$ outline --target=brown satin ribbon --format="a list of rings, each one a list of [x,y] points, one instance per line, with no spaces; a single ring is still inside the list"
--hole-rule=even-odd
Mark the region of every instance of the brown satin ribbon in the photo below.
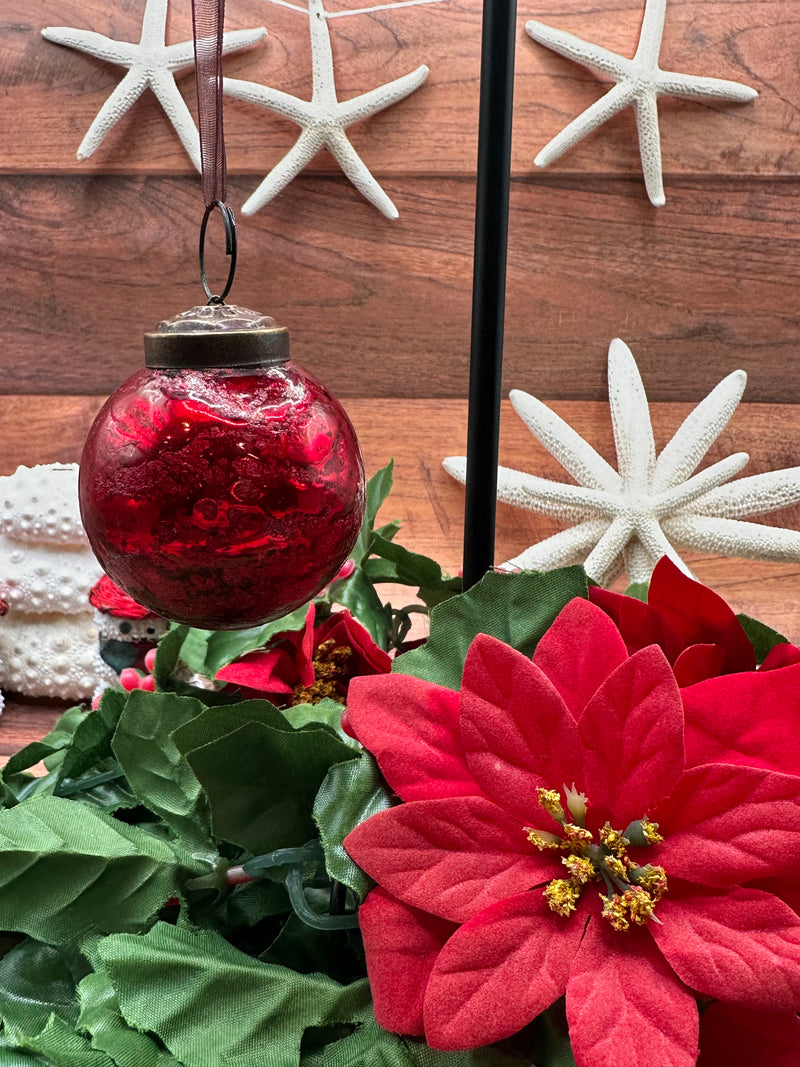
[[[225,202],[227,174],[223,127],[222,86],[222,46],[225,0],[192,0],[192,9],[203,191],[206,207]]]

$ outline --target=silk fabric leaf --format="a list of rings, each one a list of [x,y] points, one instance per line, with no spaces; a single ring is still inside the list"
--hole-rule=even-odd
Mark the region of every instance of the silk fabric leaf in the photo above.
[[[198,700],[169,693],[152,693],[136,690],[130,693],[113,739],[114,752],[139,801],[162,819],[187,846],[208,850],[213,848],[210,838],[208,806],[200,784],[185,759],[171,739],[170,734],[205,711],[204,707]]]
[[[312,814],[318,829],[325,857],[325,865],[329,876],[348,887],[363,901],[373,883],[354,862],[344,848],[344,839],[355,827],[377,812],[387,809],[391,804],[391,797],[373,757],[365,750],[359,758],[335,764],[329,769],[315,798]]]
[[[115,935],[102,940],[98,950],[128,1025],[136,1029],[157,1034],[172,1055],[185,1067],[280,1067],[299,1062],[301,1041],[306,1028],[360,1021],[370,1002],[366,980],[344,987],[322,974],[303,975],[279,966],[264,963],[239,951],[215,933],[175,927],[160,922],[143,936]]]
[[[529,656],[560,610],[574,597],[587,597],[587,583],[585,573],[581,567],[570,567],[546,573],[526,572],[519,574],[488,573],[467,592],[450,598],[432,610],[430,624],[430,636],[423,647],[410,651],[394,660],[393,671],[416,676],[456,690],[460,687],[464,664],[469,647],[477,634],[484,633],[497,638]]]
[[[0,963],[0,1018],[4,1037],[11,1041],[22,1034],[36,1034],[45,1027],[52,1013],[74,1026],[77,1020],[76,985],[89,967],[75,949],[44,944],[31,938],[27,938],[5,955]]]
[[[187,760],[208,798],[213,832],[216,838],[239,845],[257,855],[283,847],[300,846],[316,835],[311,808],[330,766],[353,759],[353,749],[336,738],[326,729],[278,729],[256,720],[248,722],[210,742],[188,752]],[[189,735],[179,731],[184,742]]]
[[[120,823],[87,806],[51,796],[41,796],[0,813],[0,928],[24,932],[40,940],[58,944],[73,940],[93,931],[105,932],[139,929],[148,923],[169,898],[178,893],[178,866],[173,850],[164,842],[138,828]]]

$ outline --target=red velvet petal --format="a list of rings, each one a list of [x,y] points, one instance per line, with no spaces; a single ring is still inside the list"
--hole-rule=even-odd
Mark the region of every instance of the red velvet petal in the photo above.
[[[458,926],[404,904],[378,886],[370,892],[359,910],[359,923],[366,953],[367,966],[376,1019],[380,1026],[391,1032],[418,1035],[423,1035],[423,999],[429,977],[439,951]]]
[[[425,1032],[428,1043],[434,1048],[455,1050],[483,1046],[516,1033],[563,994],[571,962],[583,933],[585,916],[582,912],[565,919],[550,911],[540,890],[516,895],[482,911],[455,933],[439,954],[428,984],[424,1007]]]
[[[769,1067],[797,1067],[800,1062],[800,1019],[793,1013],[755,1011],[722,1002],[717,1000],[703,1011],[700,1021],[700,1056],[697,1067],[759,1067],[763,1064]]]
[[[590,587],[589,594],[591,601],[603,609],[615,622],[625,642],[629,655],[652,644],[657,644],[665,654],[669,662],[673,662],[685,646],[682,640],[658,613],[637,598],[614,593],[597,587]]]
[[[412,802],[376,814],[354,829],[343,844],[358,865],[391,893],[408,904],[456,922],[464,922],[480,910],[505,897],[546,881],[563,871],[558,856],[538,852],[527,840],[521,824],[509,819],[503,811],[482,796]]]
[[[682,690],[686,718],[685,737],[687,766],[705,763],[724,762],[760,766],[800,776],[800,663],[777,670],[753,672],[725,676],[708,680]]]
[[[612,817],[612,825],[623,827],[630,821],[652,811],[658,801],[670,793],[683,771],[683,710],[680,693],[669,665],[660,649],[651,646],[635,654],[612,673],[588,705],[578,725],[584,752],[585,787],[590,804],[595,807],[599,818]]]
[[[760,670],[765,671],[777,669],[794,664],[800,663],[800,648],[793,644],[781,642],[773,647],[768,653],[761,665]]]
[[[701,994],[754,1008],[779,1011],[797,1011],[800,1007],[800,919],[786,904],[767,893],[752,889],[710,890],[673,885],[668,894],[658,905],[657,914],[663,925],[651,923],[649,929],[668,962],[683,981]]]
[[[678,685],[682,688],[723,673],[727,659],[727,653],[721,646],[714,644],[696,644],[687,648],[678,656],[673,665],[673,669]]]
[[[316,646],[314,629],[316,610],[313,600],[308,607],[303,629],[299,634],[300,639],[297,644],[296,662],[303,686],[311,686],[315,679],[315,674],[313,662],[313,654]]]
[[[618,629],[604,611],[583,598],[575,598],[565,606],[538,644],[532,662],[541,669],[554,686],[576,719],[580,717],[588,701],[609,674],[627,658],[627,650]]]
[[[648,603],[680,636],[686,645],[714,643],[722,647],[726,653],[726,672],[755,670],[756,664],[754,650],[738,619],[727,603],[716,593],[686,575],[667,557],[663,557],[654,568],[648,592]]]
[[[800,871],[800,778],[756,768],[723,764],[712,764],[693,768],[684,775],[669,799],[658,809],[657,816],[665,840],[659,849],[657,862],[678,877],[710,886],[728,886],[753,879]]]
[[[757,879],[748,883],[748,887],[762,890],[778,897],[784,902],[800,917],[800,885],[796,871],[791,874],[768,879]]]
[[[698,1013],[696,999],[677,978],[653,942],[647,930],[634,927],[624,932],[615,931],[606,921],[594,919],[589,925],[572,967],[567,987],[567,1015],[571,1043],[576,1061],[582,1067],[609,1067],[613,1064],[640,1067],[694,1067],[698,1050]]]
[[[283,649],[275,648],[268,651],[250,653],[218,671],[215,677],[218,680],[268,694],[289,694],[300,680],[294,660]]]
[[[333,639],[337,645],[349,646],[353,652],[353,658],[348,664],[348,673],[352,676],[380,673],[389,673],[392,662],[388,653],[375,643],[369,633],[346,609],[334,613],[315,633],[315,646],[319,645],[322,640]]]
[[[408,675],[393,674],[354,678],[349,685],[347,711],[348,726],[365,747],[375,756],[389,785],[406,801],[463,795],[475,795],[481,792],[468,768],[459,730],[459,693]]]
[[[540,669],[520,653],[492,637],[478,635],[469,649],[463,675],[461,701],[461,731],[469,767],[480,787],[501,806],[517,814],[523,823],[534,820],[537,810],[536,788],[542,786],[558,789],[564,784],[582,783],[579,735],[575,720],[556,690]]]

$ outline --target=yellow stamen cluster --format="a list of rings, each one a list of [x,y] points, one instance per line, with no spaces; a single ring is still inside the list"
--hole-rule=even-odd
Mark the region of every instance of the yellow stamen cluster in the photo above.
[[[561,804],[560,796],[558,791],[538,788],[538,800],[541,807],[557,821],[563,823],[566,817]]]
[[[544,893],[546,899],[551,910],[564,917],[568,917],[571,913],[575,911],[581,888],[580,884],[576,884],[570,879],[553,879],[546,887]]]
[[[641,887],[633,886],[620,894],[604,898],[602,914],[611,924],[613,928],[620,931],[629,929],[631,922],[641,925],[645,924],[653,915],[656,902]]]
[[[345,697],[340,691],[339,686],[347,678],[350,659],[353,655],[353,649],[346,645],[336,645],[335,639],[330,638],[320,643],[314,652],[313,663],[315,680],[310,686],[296,685],[293,690],[290,706],[301,704],[318,704],[324,699],[332,699],[341,704],[345,704]]]
[[[539,849],[558,849],[568,853],[561,859],[569,877],[552,879],[544,889],[544,895],[551,910],[565,918],[574,913],[583,887],[591,881],[604,881],[607,893],[600,895],[603,902],[602,915],[616,930],[625,931],[633,924],[642,925],[651,920],[659,922],[653,911],[668,889],[665,868],[655,865],[638,866],[628,855],[628,847],[648,847],[663,841],[657,825],[644,816],[630,824],[623,833],[606,823],[598,832],[599,843],[585,826],[586,796],[577,792],[574,785],[571,790],[564,786],[568,809],[575,821],[568,822],[558,791],[540,788],[538,792],[539,805],[561,826],[561,836],[529,827],[524,828],[529,841]]]

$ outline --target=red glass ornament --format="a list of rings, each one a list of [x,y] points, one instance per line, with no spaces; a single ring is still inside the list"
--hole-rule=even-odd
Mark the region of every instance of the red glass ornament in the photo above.
[[[342,407],[314,376],[283,357],[272,361],[206,369],[189,366],[146,367],[129,378],[106,402],[91,428],[81,459],[79,491],[82,519],[93,550],[109,576],[139,602],[170,619],[209,629],[234,629],[270,621],[307,602],[334,577],[355,543],[364,514],[364,470],[355,433]],[[222,305],[190,311],[179,329],[187,329],[196,345],[195,322],[233,322],[235,331],[252,313]],[[188,357],[208,362],[215,343],[201,324],[200,354]],[[218,358],[232,359],[238,349],[230,331],[224,337]],[[180,363],[186,359],[171,352],[167,362]],[[177,334],[167,332],[172,345]],[[259,323],[274,321],[255,316]]]

